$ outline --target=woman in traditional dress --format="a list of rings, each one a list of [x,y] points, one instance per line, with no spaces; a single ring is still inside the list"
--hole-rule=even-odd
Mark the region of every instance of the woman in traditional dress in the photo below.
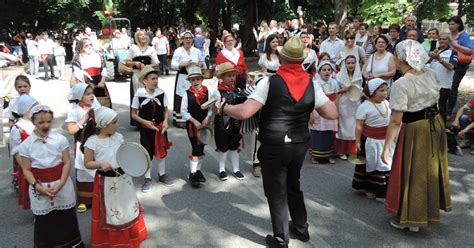
[[[392,80],[395,75],[396,71],[396,67],[394,58],[392,54],[386,50],[388,45],[388,39],[383,34],[374,40],[376,50],[374,54],[370,55],[368,59],[368,63],[364,64],[362,71],[365,79],[370,80],[374,78],[382,78],[387,83],[389,88],[392,84]]]
[[[21,157],[20,162],[25,178],[29,184],[29,195],[31,203],[31,210],[35,216],[34,231],[34,247],[84,247],[79,230],[75,209],[76,201],[76,196],[73,183],[69,176],[71,165],[69,154],[69,144],[67,138],[52,130],[53,113],[49,107],[45,105],[38,105],[33,107],[30,113],[30,118],[35,126],[35,130],[20,146],[19,153]]]
[[[258,64],[260,67],[262,72],[266,75],[271,75],[275,74],[279,67],[280,67],[279,56],[277,48],[279,43],[278,44],[278,39],[276,34],[272,34],[267,37],[266,43],[265,52],[261,54],[259,59]]]
[[[143,84],[138,80],[138,76],[143,68],[147,65],[151,64],[158,67],[160,62],[157,55],[156,50],[151,46],[149,46],[149,38],[145,30],[138,30],[134,36],[136,44],[132,44],[132,45],[128,51],[128,56],[124,59],[124,63],[129,67],[133,68],[133,72],[132,77],[130,83],[130,107],[132,102],[134,95],[138,88],[143,87]],[[130,124],[136,126],[136,122],[132,119],[130,114]],[[130,111],[131,114],[131,108]]]
[[[220,65],[226,62],[230,62],[234,67],[238,69],[237,76],[236,87],[237,87],[242,89],[246,87],[247,83],[253,83],[252,79],[248,73],[248,68],[246,64],[244,55],[242,50],[234,47],[235,39],[233,35],[229,33],[222,38],[224,43],[224,47],[218,54],[216,58],[216,67],[218,71]]]
[[[359,105],[359,100],[361,96],[362,82],[363,81],[360,67],[357,58],[353,55],[349,55],[343,60],[341,70],[337,76],[337,80],[339,84],[340,89],[338,92],[339,96],[338,107],[339,112],[338,127],[338,132],[336,133],[335,148],[336,153],[340,155],[340,158],[344,160],[347,159],[347,155],[353,155],[356,153],[355,138],[355,129],[356,119],[355,117],[356,111]]]
[[[172,58],[171,65],[172,69],[177,70],[174,93],[173,116],[173,125],[180,128],[185,128],[186,122],[182,117],[181,112],[181,104],[182,98],[186,91],[191,85],[187,78],[188,73],[187,73],[186,69],[190,64],[194,63],[201,67],[204,65],[205,59],[202,55],[201,51],[193,46],[193,34],[189,31],[187,31],[182,34],[181,38],[183,41],[183,45],[175,50]]]
[[[78,46],[78,51],[77,55],[73,58],[72,63],[73,72],[72,79],[73,83],[81,82],[85,82],[91,85],[95,96],[99,98],[103,97],[107,97],[110,99],[110,95],[106,86],[105,81],[108,76],[107,70],[104,59],[101,56],[101,55],[94,50],[92,42],[88,38],[84,38],[79,41]],[[109,101],[106,105],[111,108],[111,101]]]
[[[440,209],[447,211],[452,211],[450,195],[450,190],[448,170],[447,141],[444,121],[438,110],[437,105],[441,84],[433,71],[425,69],[425,65],[429,58],[421,44],[412,40],[406,40],[399,43],[396,48],[396,63],[403,75],[400,79],[393,83],[390,95],[390,105],[392,112],[382,155],[382,160],[387,163],[390,147],[394,141],[401,127],[391,172],[387,194],[386,209],[394,216],[391,221],[391,225],[399,229],[408,228],[412,231],[418,231],[420,227],[424,227],[431,223],[439,223],[440,217]]]

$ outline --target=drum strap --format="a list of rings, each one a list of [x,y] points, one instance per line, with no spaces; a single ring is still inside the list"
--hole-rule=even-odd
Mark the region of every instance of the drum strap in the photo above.
[[[119,177],[125,174],[125,172],[120,167],[116,169],[108,171],[98,170],[97,171],[98,174],[105,177]]]

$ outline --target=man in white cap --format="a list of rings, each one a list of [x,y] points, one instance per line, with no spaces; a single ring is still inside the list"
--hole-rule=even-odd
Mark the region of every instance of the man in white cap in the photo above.
[[[289,241],[289,235],[304,242],[309,241],[309,236],[306,210],[299,180],[301,169],[307,149],[306,145],[309,138],[308,125],[310,113],[315,109],[322,116],[327,119],[338,119],[338,113],[335,105],[328,99],[319,86],[315,85],[305,71],[301,68],[301,63],[307,55],[304,50],[304,45],[299,37],[292,37],[283,47],[280,51],[280,60],[282,65],[275,75],[262,79],[258,84],[255,91],[250,95],[248,100],[242,104],[236,105],[226,105],[225,101],[218,103],[217,107],[230,116],[237,119],[247,119],[261,109],[259,124],[259,139],[262,144],[259,150],[259,159],[261,163],[264,190],[269,205],[273,230],[273,235],[267,235],[266,240],[267,245],[271,247],[288,247]],[[288,222],[290,214],[292,221]]]

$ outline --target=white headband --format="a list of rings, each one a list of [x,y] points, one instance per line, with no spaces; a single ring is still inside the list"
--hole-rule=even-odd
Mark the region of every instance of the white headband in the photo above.
[[[99,108],[95,110],[95,119],[97,128],[101,129],[106,127],[108,125],[117,117],[118,113],[111,109],[107,107],[99,107]]]
[[[33,116],[37,113],[42,112],[40,111],[50,112],[52,114],[53,112],[49,106],[45,105],[37,105],[33,107],[30,112],[30,118],[31,120]]]
[[[320,71],[323,66],[325,65],[329,65],[331,68],[331,70],[334,70],[333,65],[328,61],[321,61],[318,66],[317,70]]]
[[[86,90],[89,85],[85,83],[81,82],[76,84],[70,89],[68,96],[68,100],[71,101],[81,101]]]
[[[368,83],[368,87],[370,96],[372,96],[377,89],[378,88],[382,85],[384,84],[388,84],[382,79],[378,78],[373,78],[375,79],[371,79]]]

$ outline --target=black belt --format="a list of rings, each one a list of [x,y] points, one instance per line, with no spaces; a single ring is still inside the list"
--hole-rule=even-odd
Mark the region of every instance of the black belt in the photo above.
[[[271,70],[267,69],[267,72],[270,73],[275,73],[278,71],[274,70]]]
[[[436,104],[432,106],[421,110],[416,112],[405,112],[403,116],[402,122],[405,123],[409,123],[425,119],[429,119],[432,120],[439,112],[437,105]]]
[[[117,177],[121,176],[125,174],[125,173],[120,167],[116,169],[108,171],[98,170],[97,171],[98,174],[105,177]]]
[[[187,69],[184,67],[182,68],[177,72],[180,74],[188,74]]]

